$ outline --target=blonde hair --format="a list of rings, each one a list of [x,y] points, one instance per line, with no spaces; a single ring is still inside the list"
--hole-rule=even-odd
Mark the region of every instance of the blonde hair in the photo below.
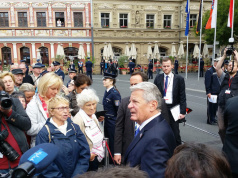
[[[48,109],[49,117],[52,117],[51,112],[53,110],[51,109],[56,107],[60,104],[65,104],[69,106],[69,101],[65,98],[59,95],[56,96],[52,98],[48,101]]]
[[[2,79],[6,76],[10,76],[15,84],[15,79],[13,74],[10,72],[2,72],[4,73],[0,74],[0,79]]]
[[[49,87],[54,86],[56,86],[57,87],[59,91],[57,92],[59,92],[63,84],[62,78],[56,74],[52,72],[50,72],[46,74],[39,80],[38,87],[38,94],[39,92],[40,96],[45,97]]]

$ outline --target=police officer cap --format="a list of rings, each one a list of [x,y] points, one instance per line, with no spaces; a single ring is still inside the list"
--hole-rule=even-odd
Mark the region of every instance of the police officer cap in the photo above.
[[[57,66],[61,64],[57,61],[54,61],[53,64],[55,66]]]
[[[16,75],[17,74],[22,74],[23,75],[24,74],[22,70],[23,69],[13,69],[12,72],[12,74]]]
[[[112,78],[110,79],[115,79],[116,77],[116,75],[114,74],[105,72],[104,75],[103,79]]]
[[[46,66],[40,63],[36,63],[33,67],[33,69],[36,68],[42,68]]]
[[[24,59],[22,60],[19,61],[21,62],[26,62],[26,60]]]
[[[77,73],[77,70],[73,69],[69,69],[69,71],[67,72],[72,73]]]

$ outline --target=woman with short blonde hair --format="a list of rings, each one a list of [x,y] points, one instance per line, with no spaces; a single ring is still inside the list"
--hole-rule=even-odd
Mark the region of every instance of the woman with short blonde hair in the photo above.
[[[57,96],[49,100],[48,109],[49,114],[49,118],[43,127],[38,134],[36,138],[36,145],[44,143],[51,143],[57,145],[59,149],[59,152],[57,157],[52,164],[47,167],[38,177],[74,177],[75,175],[82,174],[87,171],[88,167],[89,160],[90,154],[88,144],[84,135],[77,124],[73,123],[69,116],[69,101],[61,96]]]
[[[14,75],[10,72],[5,72],[1,74],[0,75],[0,79],[2,79],[4,83],[5,87],[5,91],[10,94],[11,94],[15,91],[17,91],[15,88],[15,80]]]
[[[47,111],[48,100],[54,97],[59,93],[61,88],[63,84],[62,78],[57,75],[54,73],[50,72],[50,73],[45,74],[40,80],[38,84],[38,93],[36,93],[33,97],[33,98],[27,106],[26,111],[31,120],[31,129],[27,131],[27,134],[31,136],[31,147],[35,147],[35,138],[38,133],[44,125],[46,121],[49,116],[48,109]]]

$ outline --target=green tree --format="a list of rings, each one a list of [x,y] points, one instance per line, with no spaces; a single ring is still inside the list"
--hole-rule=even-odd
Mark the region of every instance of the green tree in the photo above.
[[[219,46],[227,45],[228,43],[228,41],[231,36],[231,28],[227,27],[228,17],[229,10],[230,4],[230,0],[218,0],[217,19],[217,24],[216,41],[219,41]],[[214,42],[214,30],[216,29],[205,29],[205,27],[210,15],[210,11],[208,11],[203,14],[203,20],[202,25],[203,29],[202,30],[204,37],[203,39],[207,41],[208,44],[213,44]],[[238,3],[235,3],[234,23],[234,36],[237,36],[238,34]],[[194,28],[194,32],[196,32],[196,28]]]

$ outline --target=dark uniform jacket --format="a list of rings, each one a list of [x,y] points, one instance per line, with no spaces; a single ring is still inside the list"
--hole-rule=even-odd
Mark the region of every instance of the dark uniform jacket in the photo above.
[[[87,73],[88,72],[92,72],[92,67],[93,65],[91,61],[87,61],[85,65]]]
[[[55,74],[58,74],[56,75],[61,76],[63,81],[64,81],[65,76],[64,72],[60,69],[59,68],[56,72],[55,70]]]
[[[220,91],[220,86],[217,75],[216,71],[214,67],[212,67],[208,69],[205,74],[205,82],[206,94],[209,94],[210,93],[214,95],[218,95]]]

